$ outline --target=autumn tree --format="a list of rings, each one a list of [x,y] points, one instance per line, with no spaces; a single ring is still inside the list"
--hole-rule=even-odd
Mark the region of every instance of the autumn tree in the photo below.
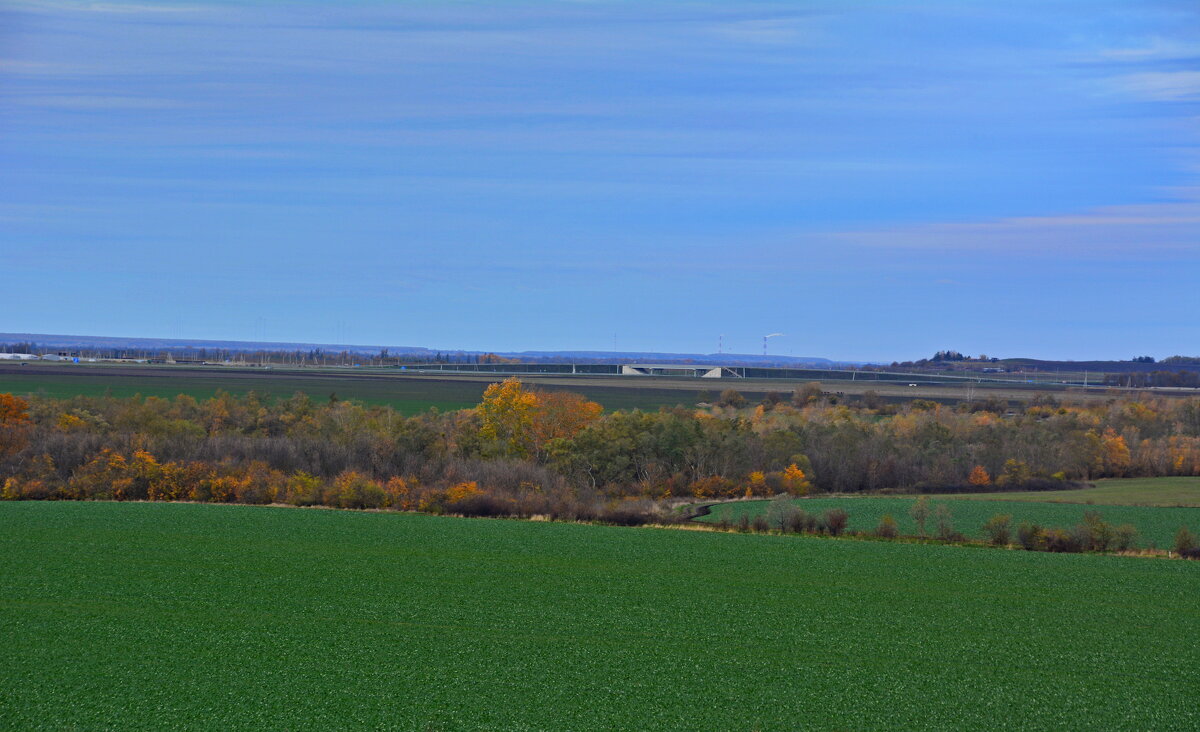
[[[511,377],[502,382],[489,385],[484,392],[483,398],[476,410],[480,419],[480,434],[483,439],[491,443],[496,453],[508,457],[527,457],[532,451],[534,414],[538,403],[537,395],[525,389],[519,378]]]
[[[1103,469],[1106,474],[1114,476],[1123,476],[1129,468],[1130,462],[1130,451],[1124,438],[1109,427],[1104,432],[1100,439],[1102,452]]]
[[[1029,482],[1033,476],[1029,467],[1023,460],[1009,459],[1005,463],[1001,474],[998,483],[1003,486],[1019,486]]]
[[[991,478],[986,469],[980,465],[976,465],[972,470],[968,479],[969,484],[975,486],[985,486],[991,484]]]
[[[8,393],[1,393],[0,398],[0,456],[17,452],[25,445],[31,421],[28,412],[29,404],[25,400]]]
[[[530,423],[530,434],[533,450],[540,456],[543,448],[548,441],[555,439],[569,439],[597,420],[603,412],[603,407],[579,394],[565,391],[535,392],[535,402]]]
[[[812,489],[812,485],[804,471],[796,463],[792,463],[783,471],[782,480],[782,485],[789,494],[804,496],[809,494]]]
[[[0,425],[26,423],[30,421],[28,413],[29,405],[26,401],[9,393],[0,393]]]

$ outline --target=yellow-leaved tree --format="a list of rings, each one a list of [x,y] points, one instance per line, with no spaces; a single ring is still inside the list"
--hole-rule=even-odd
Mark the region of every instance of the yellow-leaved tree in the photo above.
[[[588,400],[581,395],[569,392],[536,392],[526,389],[517,377],[511,377],[502,382],[489,385],[477,410],[480,421],[480,435],[490,446],[490,453],[511,457],[534,457],[540,459],[543,446],[551,440],[572,437],[599,418],[603,410],[600,404]]]
[[[792,463],[783,471],[782,484],[785,489],[789,494],[794,495],[806,496],[812,491],[812,485],[804,471],[795,463]]]
[[[480,436],[491,444],[492,450],[500,455],[512,457],[526,457],[531,453],[533,445],[533,427],[534,415],[538,402],[536,394],[525,389],[518,378],[510,377],[502,382],[489,384],[477,409],[480,420]]]

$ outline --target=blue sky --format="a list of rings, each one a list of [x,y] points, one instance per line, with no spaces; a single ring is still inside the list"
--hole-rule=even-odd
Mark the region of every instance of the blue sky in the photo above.
[[[1200,6],[1190,0],[987,2],[403,2],[289,3],[0,0],[0,262],[5,276],[0,331],[366,343],[476,349],[611,349],[695,351],[757,351],[766,332],[776,353],[885,360],[921,357],[939,349],[1076,359],[1200,353]]]

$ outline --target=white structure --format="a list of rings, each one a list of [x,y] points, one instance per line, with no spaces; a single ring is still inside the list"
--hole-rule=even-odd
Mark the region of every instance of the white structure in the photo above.
[[[621,375],[634,375],[683,376],[707,378],[738,377],[737,373],[727,367],[702,365],[692,366],[684,364],[622,364],[621,369]]]
[[[0,360],[37,360],[38,356],[33,354],[21,353],[0,353]]]

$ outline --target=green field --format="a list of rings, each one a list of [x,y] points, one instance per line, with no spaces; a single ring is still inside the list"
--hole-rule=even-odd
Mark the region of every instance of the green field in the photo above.
[[[1106,479],[1096,481],[1093,487],[1077,490],[1033,492],[988,493],[954,496],[958,498],[986,500],[1027,501],[1077,503],[1105,505],[1166,506],[1181,506],[1200,507],[1200,477],[1158,477],[1154,478]]]
[[[0,506],[0,728],[179,728],[630,729],[959,728],[970,727],[1185,729],[1198,727],[1200,563],[806,538],[316,510],[207,505],[26,502]]]
[[[299,391],[319,400],[328,399],[331,394],[375,405],[388,405],[408,415],[424,412],[433,407],[446,412],[476,406],[489,380],[405,376],[393,371],[387,373],[350,371],[244,370],[158,366],[111,366],[87,365],[21,366],[0,365],[0,392],[67,399],[78,395],[128,397],[138,394],[169,399],[183,393],[201,400],[213,397],[219,390],[241,395],[251,391],[279,398],[288,397]],[[646,388],[640,385],[620,386],[600,385],[581,379],[566,386],[545,386],[549,389],[565,388],[584,394],[610,410],[639,408],[646,409],[696,403],[696,393],[675,389]]]
[[[1024,500],[987,500],[972,496],[969,501],[962,496],[929,496],[932,507],[942,502],[951,509],[954,528],[969,537],[982,538],[980,530],[984,522],[996,514],[1011,514],[1014,531],[1017,524],[1026,521],[1068,529],[1081,522],[1085,511],[1094,510],[1110,523],[1117,525],[1128,523],[1136,527],[1139,533],[1138,546],[1145,547],[1169,548],[1179,527],[1185,524],[1195,531],[1200,531],[1200,507],[1166,507],[1111,505],[1082,505],[1078,503],[1038,502],[1028,498]],[[901,534],[916,535],[919,529],[908,513],[915,498],[865,496],[861,497],[827,497],[796,499],[796,505],[811,513],[820,513],[834,507],[848,511],[850,530],[872,531],[886,513],[897,519]],[[711,513],[698,519],[704,522],[716,522],[724,518],[735,521],[746,515],[752,517],[766,513],[769,500],[731,502],[712,506]],[[935,524],[931,517],[926,527],[931,533]]]

